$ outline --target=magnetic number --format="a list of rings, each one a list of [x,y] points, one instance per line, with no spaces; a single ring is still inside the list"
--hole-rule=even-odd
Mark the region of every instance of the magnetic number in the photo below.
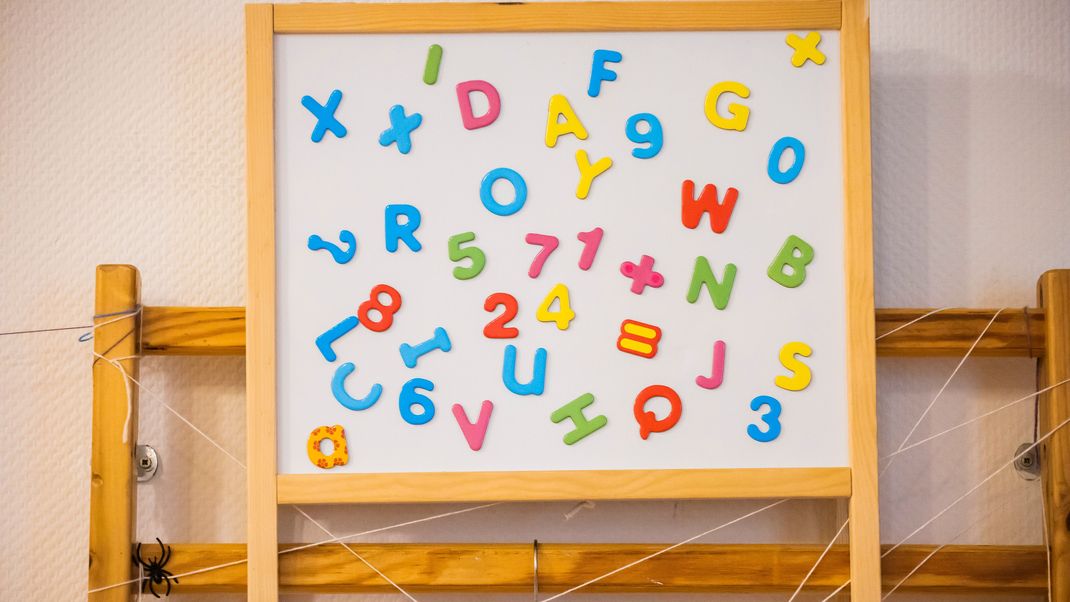
[[[405,383],[399,397],[399,410],[402,417],[407,423],[414,425],[422,425],[432,420],[435,414],[435,406],[431,399],[426,396],[416,392],[416,388],[428,391],[434,391],[434,382],[420,378],[415,378]],[[413,412],[413,406],[420,406],[422,411],[418,414]]]
[[[504,311],[485,326],[483,332],[485,337],[504,339],[517,337],[519,333],[518,328],[506,326],[509,322],[515,318],[518,312],[518,303],[515,297],[507,293],[493,293],[486,298],[484,305],[484,309],[489,312],[493,312],[498,306],[504,306]]]
[[[558,283],[552,288],[550,292],[537,309],[536,314],[536,318],[542,322],[554,322],[560,330],[566,330],[571,322],[576,316],[575,312],[571,309],[568,288],[563,283]],[[555,300],[559,302],[558,310],[554,311],[550,311]]]
[[[756,441],[761,442],[770,442],[776,439],[780,435],[781,429],[780,416],[782,407],[780,402],[775,398],[766,395],[762,395],[754,398],[749,405],[752,410],[757,411],[764,406],[768,408],[765,414],[761,415],[760,419],[769,427],[764,431],[756,425],[752,424],[747,426],[747,432],[750,437]]]
[[[398,291],[389,285],[379,284],[372,288],[370,298],[359,305],[357,315],[361,324],[375,332],[382,332],[392,327],[394,314],[402,307],[402,298]],[[381,294],[386,294],[391,301],[389,305],[382,304],[379,299]],[[372,320],[369,314],[370,310],[375,310],[379,315],[379,320]]]
[[[448,240],[448,253],[450,261],[457,262],[467,258],[472,261],[469,267],[458,266],[453,269],[453,276],[461,281],[473,278],[482,272],[485,266],[486,260],[485,254],[480,248],[473,246],[466,248],[461,248],[462,244],[475,240],[476,236],[473,232],[466,232],[451,236]]]
[[[528,274],[530,278],[538,278],[545,263],[548,258],[559,246],[559,239],[554,236],[534,233],[530,233],[525,236],[525,242],[542,247],[530,266]]]
[[[597,227],[587,232],[582,232],[577,234],[577,239],[584,243],[584,247],[579,260],[579,267],[583,270],[588,270],[592,265],[603,237],[604,232],[602,228]]]
[[[657,117],[649,113],[640,113],[631,116],[626,123],[626,135],[629,140],[637,144],[650,144],[645,148],[637,147],[631,151],[633,156],[640,159],[648,159],[657,155],[662,148],[664,139],[662,127]],[[646,132],[640,132],[637,125],[641,122],[648,125]]]

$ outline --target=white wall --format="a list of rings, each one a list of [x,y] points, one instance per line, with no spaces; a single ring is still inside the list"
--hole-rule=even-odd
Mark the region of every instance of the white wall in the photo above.
[[[0,331],[85,324],[92,312],[94,264],[125,261],[141,268],[147,305],[241,305],[244,295],[243,25],[240,1],[70,3],[10,0],[0,3],[0,317]],[[1070,4],[1062,0],[873,0],[873,114],[878,306],[1012,306],[1033,304],[1035,280],[1044,269],[1070,266],[1066,226],[1070,221]],[[0,599],[82,599],[86,581],[90,412],[89,347],[75,342],[76,332],[0,337],[0,506],[6,519],[0,532]],[[155,446],[164,458],[160,477],[139,491],[139,532],[144,541],[240,541],[244,535],[244,477],[240,469],[170,416],[146,393],[142,395],[140,440]],[[383,534],[390,541],[669,541],[686,537],[755,507],[753,502],[602,503],[565,521],[570,504],[516,505]],[[1011,456],[1017,444],[1031,437],[1032,407],[1026,404],[904,456],[881,480],[883,540],[896,542]],[[142,364],[145,386],[237,453],[244,453],[243,362],[238,358],[149,358]],[[1040,489],[1007,471],[915,539],[939,543],[970,527],[958,542],[1040,543]],[[1032,391],[1031,361],[970,360],[918,433],[930,434]],[[881,451],[893,451],[955,365],[955,360],[880,360]],[[835,527],[832,503],[795,502],[719,533],[715,541],[825,541]],[[431,507],[312,509],[339,532],[430,514]],[[319,535],[286,510],[282,513],[282,538],[310,540]]]

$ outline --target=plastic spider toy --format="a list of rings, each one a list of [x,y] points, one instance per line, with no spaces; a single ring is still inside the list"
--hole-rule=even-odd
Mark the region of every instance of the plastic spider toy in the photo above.
[[[166,583],[165,597],[171,594],[172,581],[179,584],[178,578],[164,568],[171,556],[171,548],[164,545],[160,539],[155,538],[160,547],[161,553],[160,557],[153,557],[146,561],[141,554],[141,543],[137,544],[135,561],[145,572],[141,585],[141,592],[145,592],[146,586],[156,599],[161,597],[154,587]]]

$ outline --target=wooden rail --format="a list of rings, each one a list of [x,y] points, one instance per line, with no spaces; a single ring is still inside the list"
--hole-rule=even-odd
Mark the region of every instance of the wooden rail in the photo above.
[[[146,355],[243,355],[245,348],[245,309],[240,307],[145,307],[141,348]],[[993,309],[956,309],[939,312],[877,341],[877,354],[883,356],[961,356],[973,343],[997,310]],[[973,352],[976,356],[1041,357],[1045,348],[1045,311],[1041,308],[1016,308],[1003,311]],[[880,336],[927,313],[930,309],[895,309],[876,309],[876,335]]]
[[[591,592],[700,593],[794,591],[823,549],[822,545],[706,544],[683,546],[585,588]],[[406,590],[479,593],[532,591],[533,579],[533,548],[531,544],[351,544],[357,552]],[[1040,546],[947,546],[922,566],[900,589],[913,592],[1035,594],[1047,591],[1045,550]],[[388,592],[394,589],[339,545],[331,544],[279,555],[279,584],[284,591],[329,592]],[[559,592],[659,550],[662,546],[650,544],[539,544],[539,591]],[[245,544],[178,544],[167,569],[178,574],[245,559]],[[245,591],[246,565],[238,565],[182,577],[175,589],[178,593]],[[835,546],[808,581],[808,591],[830,591],[848,579],[849,559],[847,545]],[[885,590],[897,583],[935,547],[917,545],[900,547],[882,561],[882,577]],[[149,552],[156,549],[155,542],[144,544]]]
[[[821,551],[821,545],[727,545],[686,545],[591,586],[594,592],[736,592],[789,591],[796,587]],[[92,492],[90,526],[90,587],[104,586],[131,578],[129,535],[134,515],[131,444],[118,445],[127,396],[120,373],[98,361],[94,367],[94,423]],[[531,591],[533,558],[530,544],[462,544],[355,544],[363,556],[408,590],[458,592]],[[1018,595],[1045,593],[1048,582],[1046,552],[1043,546],[946,546],[901,586],[905,590],[949,593],[984,592]],[[1038,374],[1041,385],[1070,377],[1070,270],[1045,273],[1038,295],[1041,307],[1003,310],[974,351],[975,355],[1041,358]],[[140,328],[141,353],[156,355],[243,355],[245,351],[245,309],[240,307],[144,307]],[[973,343],[997,310],[956,308],[942,311],[895,332],[890,332],[928,313],[928,309],[877,309],[875,318],[876,350],[880,356],[961,356]],[[279,556],[279,584],[286,591],[351,592],[386,592],[392,588],[337,545],[325,545]],[[660,549],[654,544],[539,544],[540,590],[558,592]],[[1052,599],[1065,599],[1070,583],[1068,512],[1070,508],[1070,429],[1042,447],[1049,538],[1052,543]],[[133,266],[99,266],[97,313],[128,310],[138,304],[139,281]],[[167,570],[179,574],[246,558],[245,544],[177,544]],[[246,565],[242,564],[182,577],[179,593],[245,591]],[[112,358],[137,355],[137,319],[130,318],[97,330],[96,350]],[[850,562],[847,546],[836,546],[808,582],[808,589],[827,591],[847,580]],[[883,585],[887,590],[933,550],[930,546],[902,546],[882,561]],[[1041,401],[1041,428],[1048,429],[1070,416],[1070,387],[1048,393]],[[93,600],[126,600],[132,588],[120,586],[89,597]],[[128,370],[136,371],[136,360],[124,360]],[[136,426],[137,406],[134,400],[132,422]]]
[[[1070,426],[1056,433],[1040,446],[1040,457],[1044,489],[1045,525],[1051,550],[1051,600],[1070,600]],[[1070,270],[1052,270],[1043,274],[1038,282],[1038,298],[1042,306],[1052,313],[1046,322],[1047,353],[1037,364],[1038,387],[1043,387],[1070,379]],[[1052,390],[1039,397],[1039,429],[1041,433],[1050,432],[1070,419],[1070,384]]]
[[[136,521],[136,494],[134,478],[133,458],[138,426],[138,389],[134,386],[128,391],[123,373],[113,364],[103,359],[93,358],[93,386],[88,586],[93,589],[129,580],[133,572],[131,542],[134,536]],[[127,265],[98,266],[96,274],[95,324],[99,325],[93,336],[94,352],[122,367],[126,374],[135,379],[139,378],[138,344],[140,322],[136,310],[140,302],[140,275],[135,267]],[[135,590],[130,585],[97,592],[88,598],[94,602],[113,602],[128,601]]]

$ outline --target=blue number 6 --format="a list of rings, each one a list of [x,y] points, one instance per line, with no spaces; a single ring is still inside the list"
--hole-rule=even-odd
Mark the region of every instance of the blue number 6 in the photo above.
[[[749,405],[752,410],[757,411],[764,406],[768,406],[768,411],[759,418],[768,426],[767,430],[763,431],[756,425],[748,425],[747,430],[748,435],[756,441],[765,443],[773,441],[779,436],[781,431],[780,416],[782,408],[781,403],[775,398],[766,395],[762,395],[754,398]]]
[[[431,399],[426,396],[416,392],[416,389],[422,389],[433,392],[435,386],[431,381],[420,378],[414,378],[404,384],[399,397],[399,408],[402,418],[411,425],[421,425],[431,421],[435,414],[435,406]],[[412,408],[417,405],[421,406],[423,412],[417,415]]]

